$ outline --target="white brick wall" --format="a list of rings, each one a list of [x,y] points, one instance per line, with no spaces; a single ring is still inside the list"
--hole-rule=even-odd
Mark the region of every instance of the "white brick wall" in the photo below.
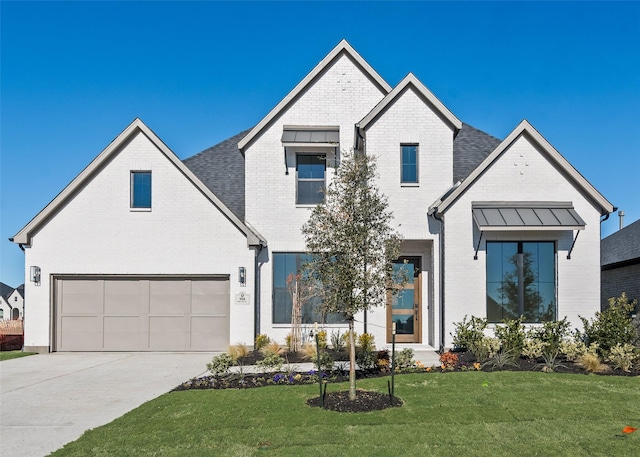
[[[536,241],[557,240],[557,298],[559,319],[567,316],[573,328],[582,326],[578,315],[591,317],[599,309],[600,283],[599,249],[600,243],[600,213],[547,159],[525,136],[521,136],[460,198],[445,214],[445,327],[446,345],[451,346],[450,332],[454,331],[453,323],[461,321],[465,315],[486,316],[486,271],[485,240],[532,240]],[[586,227],[579,235],[570,260],[566,258],[576,232],[558,231],[542,231],[518,233],[484,232],[477,260],[473,260],[479,233],[473,222],[471,211],[473,201],[571,201],[579,215],[586,221]]]
[[[253,340],[253,306],[235,306],[233,296],[242,290],[251,294],[253,300],[254,252],[248,248],[246,238],[153,144],[144,134],[138,133],[110,163],[97,175],[33,237],[32,247],[25,250],[25,277],[29,279],[29,266],[34,265],[42,267],[40,287],[26,281],[26,303],[25,346],[49,346],[51,274],[156,274],[179,275],[204,274],[229,274],[231,279],[231,322],[230,337],[232,342],[242,341],[251,344]],[[130,170],[152,170],[152,211],[130,211],[130,174]],[[237,272],[240,266],[246,267],[248,276],[247,287],[240,287],[237,280]]]
[[[296,206],[296,168],[295,152],[290,153],[287,159],[289,175],[285,175],[284,150],[281,141],[284,125],[338,125],[340,129],[340,148],[347,151],[353,147],[354,126],[381,100],[384,95],[354,63],[350,58],[343,54],[266,129],[246,149],[245,156],[246,220],[267,239],[269,252],[304,252],[304,240],[299,229],[309,217],[311,208]],[[286,325],[272,325],[272,264],[268,261],[261,267],[261,331],[283,342],[290,328]],[[326,172],[327,184],[331,179],[334,171],[329,167]],[[313,151],[306,147],[303,151]]]

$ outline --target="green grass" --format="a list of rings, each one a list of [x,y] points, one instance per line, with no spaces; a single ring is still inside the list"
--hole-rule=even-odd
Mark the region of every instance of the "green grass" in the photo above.
[[[640,429],[640,378],[585,375],[548,374],[532,372],[402,374],[396,378],[396,394],[406,402],[403,407],[368,413],[336,413],[306,406],[304,400],[317,395],[317,386],[275,386],[244,390],[219,390],[172,392],[147,403],[109,424],[87,432],[78,440],[57,451],[54,456],[354,456],[545,456],[608,456],[637,455],[640,448],[640,431],[625,436],[621,429],[628,424]],[[388,377],[359,381],[358,388],[385,391]],[[343,385],[329,385],[329,391],[348,388]]]
[[[18,350],[14,350],[16,351],[0,351],[0,361],[8,360],[37,354],[38,353],[32,352],[25,352]]]

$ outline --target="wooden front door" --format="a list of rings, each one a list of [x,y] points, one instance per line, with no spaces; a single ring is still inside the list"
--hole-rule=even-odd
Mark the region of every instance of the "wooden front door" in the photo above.
[[[421,315],[422,301],[421,293],[422,289],[421,284],[421,272],[420,257],[400,257],[394,264],[394,270],[398,271],[405,269],[407,282],[399,293],[395,295],[388,293],[387,314],[387,342],[391,342],[393,322],[396,324],[396,342],[403,343],[421,343]]]

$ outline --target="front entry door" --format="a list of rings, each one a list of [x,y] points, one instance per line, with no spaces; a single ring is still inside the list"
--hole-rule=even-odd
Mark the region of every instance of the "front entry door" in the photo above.
[[[421,289],[421,278],[420,257],[400,257],[394,264],[394,271],[399,271],[405,268],[407,282],[399,293],[394,296],[389,292],[387,308],[387,342],[391,342],[393,322],[396,326],[396,342],[403,343],[421,343]]]

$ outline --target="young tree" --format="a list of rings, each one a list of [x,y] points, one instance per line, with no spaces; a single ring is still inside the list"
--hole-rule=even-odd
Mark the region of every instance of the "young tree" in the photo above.
[[[358,312],[386,304],[388,290],[398,291],[408,279],[398,281],[397,271],[393,279],[393,262],[400,254],[400,236],[391,226],[393,215],[388,209],[388,201],[375,185],[376,167],[374,158],[362,154],[352,152],[344,155],[333,180],[325,192],[325,201],[314,209],[309,219],[302,229],[310,259],[303,267],[305,277],[314,283],[316,292],[322,299],[321,310],[322,314],[343,313],[349,325],[350,351],[350,399],[356,399],[354,317]]]

